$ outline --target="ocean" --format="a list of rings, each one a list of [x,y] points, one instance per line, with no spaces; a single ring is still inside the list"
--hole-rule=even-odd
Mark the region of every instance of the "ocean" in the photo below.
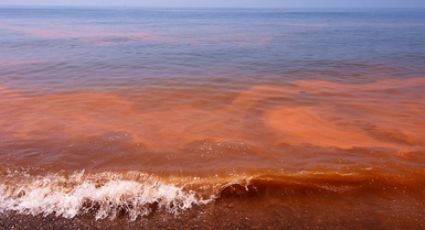
[[[420,9],[308,9],[176,9],[0,8],[0,229],[324,229],[424,229],[425,224],[425,11]]]

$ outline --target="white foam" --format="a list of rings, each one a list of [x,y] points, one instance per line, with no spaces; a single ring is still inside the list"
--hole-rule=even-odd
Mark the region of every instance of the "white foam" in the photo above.
[[[165,183],[151,177],[135,180],[130,180],[112,176],[106,179],[103,177],[101,181],[96,180],[95,177],[86,177],[83,172],[67,177],[57,175],[53,175],[33,178],[31,177],[15,184],[11,183],[4,183],[0,184],[0,212],[11,211],[15,211],[22,214],[41,215],[47,216],[52,214],[66,218],[72,218],[90,211],[95,212],[95,219],[115,218],[121,210],[128,214],[130,220],[134,220],[141,216],[149,215],[153,210],[153,206],[173,214],[176,214],[183,210],[191,208],[194,205],[200,205],[208,203],[212,199],[203,199],[197,196],[195,192],[187,191],[180,187],[172,184]]]

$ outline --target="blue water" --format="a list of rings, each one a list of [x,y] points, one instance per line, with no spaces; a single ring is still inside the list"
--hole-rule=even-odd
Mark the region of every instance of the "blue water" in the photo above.
[[[106,87],[104,82],[112,82],[116,87],[143,84],[152,84],[160,79],[197,79],[201,83],[205,81],[281,81],[303,78],[324,79],[355,82],[376,80],[380,78],[397,78],[424,75],[425,68],[425,12],[420,10],[259,10],[153,9],[57,9],[0,9],[0,83],[11,87],[37,85],[47,89],[77,87]]]

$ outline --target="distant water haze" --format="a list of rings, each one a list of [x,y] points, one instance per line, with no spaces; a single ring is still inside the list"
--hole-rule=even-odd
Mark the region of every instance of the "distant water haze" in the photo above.
[[[425,7],[425,2],[421,0],[375,0],[371,1],[365,0],[352,1],[348,0],[263,0],[252,0],[248,1],[238,0],[197,0],[150,0],[146,1],[128,0],[117,1],[113,0],[76,0],[72,1],[58,0],[40,0],[36,1],[30,0],[17,0],[13,1],[9,0],[3,0],[0,5],[21,6],[86,6],[105,7],[109,6],[146,7],[198,7],[202,8],[206,7],[227,8],[295,8],[390,8],[410,8]]]

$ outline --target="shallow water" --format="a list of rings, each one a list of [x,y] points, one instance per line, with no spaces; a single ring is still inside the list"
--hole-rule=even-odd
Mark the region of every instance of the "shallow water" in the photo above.
[[[124,215],[130,220],[152,220],[145,227],[162,226],[155,215],[178,215],[189,223],[199,214],[213,227],[210,219],[228,215],[229,227],[240,227],[247,208],[264,210],[252,226],[268,224],[273,228],[333,225],[337,228],[366,227],[378,224],[383,227],[419,227],[425,224],[423,217],[425,182],[425,14],[418,10],[315,11],[168,9],[109,10],[77,9],[0,9],[0,202],[0,211],[32,215],[55,215],[65,219],[91,215],[97,220]],[[391,222],[388,217],[400,215],[400,222]],[[267,211],[268,204],[274,206],[278,215]],[[282,223],[277,220],[283,214],[288,216]],[[312,220],[300,224],[300,217]],[[355,210],[353,214],[348,213],[354,203]],[[322,197],[332,200],[328,204]]]

